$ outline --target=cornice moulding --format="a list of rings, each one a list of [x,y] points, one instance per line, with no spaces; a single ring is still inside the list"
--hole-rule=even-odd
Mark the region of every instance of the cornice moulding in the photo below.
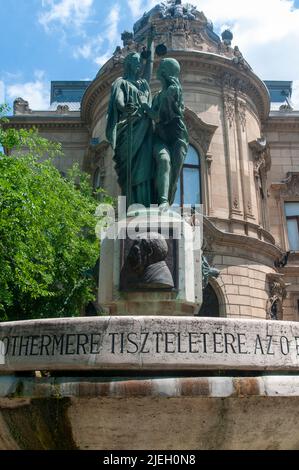
[[[18,129],[25,128],[25,129],[34,127],[51,129],[56,128],[80,129],[88,131],[86,124],[80,117],[50,117],[18,116],[14,116],[9,118],[9,123],[3,125],[4,128],[12,128]]]
[[[296,131],[296,133],[299,129],[299,115],[297,116],[287,115],[289,116],[285,116],[281,115],[283,116],[271,116],[265,121],[263,126],[264,130],[270,132],[274,130],[276,130],[291,131],[289,132]]]
[[[204,217],[204,236],[208,235],[213,238],[215,244],[219,246],[231,246],[233,247],[238,246],[244,249],[248,248],[255,252],[257,252],[270,258],[274,261],[278,258],[282,256],[283,253],[281,249],[275,245],[258,239],[243,235],[240,235],[222,231],[217,228],[209,218]]]
[[[233,93],[238,93],[246,95],[252,98],[259,112],[260,116],[263,121],[268,118],[270,110],[270,103],[268,90],[263,82],[250,70],[245,71],[238,68],[231,59],[216,54],[198,51],[174,50],[168,53],[183,64],[182,69],[198,72],[198,68],[203,71],[208,71],[215,74],[215,76],[218,80],[218,84],[214,85],[207,83],[204,85],[210,87],[214,86],[220,89],[227,86],[222,81],[227,73],[231,78],[231,85],[233,88]],[[92,111],[94,105],[101,93],[105,94],[105,92],[109,93],[113,81],[122,74],[122,66],[118,63],[113,67],[104,71],[102,75],[97,76],[84,94],[81,106],[81,115],[83,120],[89,123],[93,120]],[[242,83],[246,90],[238,89],[238,83]],[[182,73],[182,81],[184,84],[184,76]],[[158,60],[155,64],[157,67]]]

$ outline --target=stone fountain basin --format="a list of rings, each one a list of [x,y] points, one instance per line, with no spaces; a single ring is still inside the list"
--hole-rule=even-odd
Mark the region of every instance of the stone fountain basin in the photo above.
[[[212,319],[189,317],[120,316],[107,317],[33,321],[0,324],[0,449],[54,449],[131,450],[146,449],[150,450],[273,449],[299,449],[298,421],[299,417],[299,325],[295,323],[246,320]]]

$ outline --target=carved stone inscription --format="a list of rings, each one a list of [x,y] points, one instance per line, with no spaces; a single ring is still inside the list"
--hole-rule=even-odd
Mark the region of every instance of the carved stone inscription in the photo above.
[[[221,354],[246,355],[250,354],[259,355],[274,355],[278,353],[289,356],[291,340],[286,336],[282,336],[275,343],[273,335],[264,336],[257,334],[254,342],[248,345],[246,334],[242,333],[193,332],[183,333],[179,331],[159,332],[144,331],[139,333],[131,332],[110,332],[105,339],[102,333],[85,333],[53,335],[25,335],[9,337],[2,337],[2,342],[4,346],[4,356],[15,357],[39,357],[95,355],[100,355],[104,353],[125,355],[146,354]],[[299,354],[299,337],[295,337],[295,345],[298,356]]]
[[[3,362],[0,366],[0,371],[45,370],[119,370],[134,369],[155,370],[159,369],[172,370],[176,369],[187,370],[217,369],[286,370],[299,368],[299,325],[295,323],[212,319],[156,317],[103,317],[91,319],[48,320],[1,324],[0,329],[0,343]]]

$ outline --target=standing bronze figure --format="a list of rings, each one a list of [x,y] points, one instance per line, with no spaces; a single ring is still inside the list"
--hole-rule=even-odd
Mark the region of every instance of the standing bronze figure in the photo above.
[[[148,48],[145,52],[146,62],[143,77],[139,78],[142,71],[142,56],[137,53],[131,53],[126,57],[124,65],[124,76],[116,80],[112,87],[112,92],[109,105],[106,135],[114,150],[115,169],[122,192],[127,198],[127,206],[137,203],[148,207],[152,204],[158,204],[161,210],[166,210],[174,202],[178,181],[187,152],[188,146],[188,134],[184,120],[184,107],[182,87],[179,79],[180,73],[180,65],[175,59],[169,58],[162,59],[157,72],[157,77],[162,85],[161,91],[157,94],[152,102],[149,84],[151,76],[153,59],[152,45],[153,39],[153,31],[148,37]]]
[[[108,111],[106,134],[108,140],[111,144],[114,151],[115,170],[118,176],[118,181],[123,195],[127,196],[127,206],[136,203],[149,207],[153,200],[152,189],[152,183],[154,168],[152,156],[153,136],[153,126],[150,117],[143,112],[142,101],[151,105],[151,94],[149,86],[150,70],[152,58],[148,57],[146,66],[142,77],[143,62],[140,54],[132,52],[126,58],[124,64],[124,74],[122,78],[118,78],[113,84]]]
[[[180,72],[180,65],[175,59],[169,58],[164,58],[160,64],[157,73],[157,78],[161,81],[162,89],[154,98],[152,108],[144,100],[143,107],[146,112],[155,122],[155,128],[153,144],[153,152],[155,163],[155,188],[157,201],[161,209],[167,209],[169,205],[173,204],[177,188],[178,181],[186,156],[188,148],[188,134],[184,119],[184,106],[182,88],[179,78]]]

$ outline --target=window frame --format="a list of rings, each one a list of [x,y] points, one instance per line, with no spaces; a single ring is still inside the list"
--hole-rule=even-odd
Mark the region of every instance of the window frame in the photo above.
[[[184,203],[184,170],[185,168],[194,169],[198,171],[199,185],[199,192],[200,200],[198,204],[203,204],[202,180],[202,172],[201,157],[200,153],[196,147],[190,143],[188,147],[188,151],[191,146],[196,153],[198,158],[198,165],[193,164],[189,164],[184,162],[179,178],[180,196],[180,207],[183,207]],[[196,205],[190,205],[193,207]],[[187,160],[187,155],[186,158]]]
[[[298,245],[298,249],[294,250],[291,248],[290,241],[290,237],[288,223],[289,220],[295,220],[297,221],[297,225],[298,235],[299,237],[299,215],[289,216],[286,213],[286,208],[287,204],[295,203],[299,205],[299,201],[297,200],[298,201],[291,199],[285,199],[283,202],[283,206],[285,218],[285,225],[287,240],[289,250],[296,253],[299,253],[299,247]]]

